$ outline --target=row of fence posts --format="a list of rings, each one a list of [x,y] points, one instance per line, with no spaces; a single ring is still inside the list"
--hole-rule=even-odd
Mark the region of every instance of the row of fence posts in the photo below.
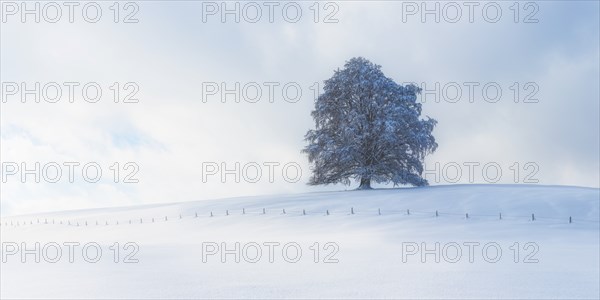
[[[531,213],[531,222],[536,220],[535,214]],[[354,208],[351,207],[350,212],[351,216],[355,214]],[[437,209],[435,212],[435,218],[439,217],[440,214]],[[410,209],[406,209],[406,215],[411,215]],[[266,213],[266,208],[262,208],[262,214],[265,215]],[[502,214],[503,213],[499,213],[499,220],[503,220]],[[378,215],[382,215],[381,209],[378,207]],[[302,211],[302,215],[307,215],[306,211],[304,208]],[[242,214],[246,215],[246,211],[244,207],[242,210]],[[572,218],[570,215],[568,221],[571,225],[572,221]],[[49,224],[48,219],[44,219],[44,224]],[[327,208],[326,213],[327,216],[330,216],[330,212]],[[464,218],[469,219],[469,215],[470,214],[466,213]],[[168,216],[164,216],[164,222],[168,221]],[[199,217],[197,212],[195,212],[194,219]],[[283,214],[287,214],[285,209],[281,209]],[[225,211],[226,216],[229,216],[229,210]],[[155,218],[152,218],[150,222],[155,223]],[[214,217],[212,210],[210,213],[210,217]],[[179,220],[184,217],[179,213]],[[140,224],[144,223],[143,222],[143,218],[140,218]],[[10,225],[14,227],[14,223],[11,220]],[[37,224],[40,224],[40,219],[37,219]],[[85,226],[88,226],[88,222],[85,220]],[[8,227],[8,222],[5,222],[4,225]],[[55,220],[53,219],[51,224],[55,224]],[[68,225],[71,226],[71,221],[68,221]],[[104,225],[109,225],[107,220]],[[133,224],[131,220],[129,220],[129,224]],[[25,221],[23,221],[23,225],[27,225]],[[60,221],[60,225],[62,225],[64,221]],[[96,227],[100,224],[96,221]],[[76,226],[79,226],[79,222],[76,222]],[[16,226],[21,225],[18,221]],[[30,221],[30,224],[33,225],[33,221]],[[115,224],[118,225],[118,220]],[[0,222],[0,226],[2,225]]]

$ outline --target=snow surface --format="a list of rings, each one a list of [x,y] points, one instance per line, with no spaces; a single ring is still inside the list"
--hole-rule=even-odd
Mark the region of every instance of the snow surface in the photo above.
[[[370,190],[236,198],[169,204],[61,212],[3,218],[1,229],[2,250],[6,260],[0,267],[0,297],[6,298],[342,298],[600,298],[600,204],[600,190],[595,188],[525,185],[456,185],[415,188]],[[93,242],[103,245],[103,255],[98,263],[89,263],[82,258],[81,247],[75,248],[74,263],[69,263],[66,247],[62,248],[63,256],[56,264],[44,261],[35,264],[33,255],[28,255],[24,264],[19,255],[7,255],[8,243],[25,243],[30,250],[37,241],[41,247],[50,243],[78,242],[82,245]],[[275,248],[273,263],[269,262],[267,247],[262,247],[262,257],[254,264],[243,259],[237,264],[231,254],[222,263],[220,255],[207,256],[207,262],[203,262],[203,242],[226,243],[231,250],[238,241],[243,246],[251,243],[279,242],[281,246]],[[403,243],[423,243],[431,250],[437,241],[443,246],[455,241],[464,252],[457,263],[450,263],[442,258],[438,264],[431,254],[422,263],[420,255],[407,256],[403,263]],[[108,247],[117,242],[139,244],[138,263],[123,263],[124,256],[131,251],[120,250],[118,264],[113,261],[113,253]],[[296,242],[302,249],[302,256],[297,263],[286,262],[281,253],[282,245]],[[500,246],[503,254],[495,264],[484,260],[495,257],[493,248],[485,258],[481,251],[484,245],[493,242]],[[337,263],[323,263],[324,257],[334,248],[322,249],[327,242],[338,244]],[[534,248],[522,248],[529,242],[538,247],[532,258],[539,262],[524,263],[525,258]],[[464,242],[478,242],[471,263]],[[314,263],[314,252],[308,248],[316,242],[320,245],[319,263]],[[510,248],[515,242],[519,243],[519,263],[514,262],[514,252]],[[295,257],[291,249],[286,258]]]

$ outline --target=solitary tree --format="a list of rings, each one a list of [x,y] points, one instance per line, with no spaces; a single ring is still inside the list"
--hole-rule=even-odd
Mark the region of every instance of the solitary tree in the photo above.
[[[316,124],[315,129],[307,132],[305,139],[309,144],[302,150],[307,154],[312,167],[312,175],[308,184],[314,185],[342,183],[348,185],[352,179],[360,182],[359,189],[371,189],[371,180],[378,183],[409,184],[417,186],[428,185],[427,180],[421,177],[424,157],[435,150],[437,146],[432,131],[437,122],[432,118],[420,119],[422,105],[417,102],[417,95],[422,90],[414,85],[399,85],[382,73],[381,66],[373,64],[364,57],[349,59],[342,70],[337,69],[332,77],[324,82],[324,92],[318,97],[312,115]]]

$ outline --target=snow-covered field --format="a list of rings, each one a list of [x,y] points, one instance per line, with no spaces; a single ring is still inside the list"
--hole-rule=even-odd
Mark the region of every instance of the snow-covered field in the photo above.
[[[593,298],[600,298],[600,257],[599,189],[558,186],[498,185],[457,185],[420,188],[315,193],[224,199],[172,204],[62,212],[3,218],[1,227],[2,253],[0,296],[6,298],[314,298]],[[102,256],[98,258],[96,244],[101,245]],[[30,251],[22,258],[24,246]],[[37,251],[41,262],[35,263]],[[56,255],[59,248],[63,256]]]

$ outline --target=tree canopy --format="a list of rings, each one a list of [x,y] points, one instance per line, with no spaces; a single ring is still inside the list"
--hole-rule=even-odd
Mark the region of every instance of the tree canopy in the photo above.
[[[303,150],[308,156],[312,171],[309,185],[344,183],[348,185],[353,180],[360,181],[359,189],[371,188],[371,181],[379,183],[408,184],[419,186],[428,185],[427,180],[421,177],[423,170],[423,161],[426,155],[435,151],[437,144],[432,134],[437,121],[431,118],[421,119],[421,104],[416,101],[421,89],[414,85],[400,85],[384,75],[379,66],[361,57],[348,60],[343,69],[336,70],[331,78],[324,82],[324,90],[315,101],[315,109],[311,114],[315,122],[315,129],[307,132],[304,139],[309,143]]]

